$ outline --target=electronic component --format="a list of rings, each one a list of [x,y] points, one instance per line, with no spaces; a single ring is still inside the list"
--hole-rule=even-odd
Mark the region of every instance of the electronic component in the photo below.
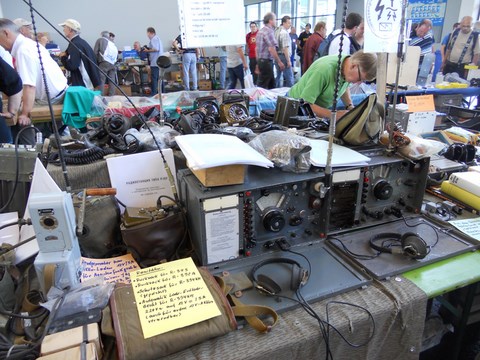
[[[35,267],[42,291],[47,294],[51,286],[63,289],[70,287],[80,282],[81,267],[80,264],[80,251],[76,231],[75,213],[71,196],[65,192],[58,193],[34,193],[30,194],[29,205],[29,210],[32,222],[39,248],[39,252],[34,262]]]

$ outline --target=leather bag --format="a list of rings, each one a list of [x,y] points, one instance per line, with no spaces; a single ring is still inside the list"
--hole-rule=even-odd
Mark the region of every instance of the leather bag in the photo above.
[[[377,103],[377,97],[375,93],[368,95],[360,104],[358,104],[355,108],[348,112],[338,120],[336,124],[335,137],[347,144],[354,145],[361,145],[372,141],[377,137],[381,130],[384,119],[384,111],[383,106]]]

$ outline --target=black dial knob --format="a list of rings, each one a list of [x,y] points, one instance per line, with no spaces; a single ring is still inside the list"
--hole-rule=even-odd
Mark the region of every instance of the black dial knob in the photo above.
[[[380,200],[385,200],[389,199],[392,195],[393,191],[393,188],[387,180],[381,180],[375,184],[373,191],[375,197]]]
[[[268,231],[277,232],[281,230],[284,226],[285,224],[285,219],[281,211],[277,209],[273,209],[268,211],[267,211],[263,217],[263,224],[266,230]]]

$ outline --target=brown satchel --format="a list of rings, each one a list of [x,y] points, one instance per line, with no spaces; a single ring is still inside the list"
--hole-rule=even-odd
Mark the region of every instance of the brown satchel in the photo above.
[[[227,288],[220,279],[215,279],[207,269],[199,267],[199,271],[220,310],[221,315],[198,323],[149,338],[144,339],[139,317],[135,302],[134,292],[131,285],[121,284],[117,285],[110,299],[110,305],[114,332],[116,340],[118,356],[120,360],[140,359],[144,360],[157,359],[182,350],[212,338],[224,335],[237,328],[236,316],[245,317],[249,324],[262,333],[268,331],[276,324],[278,317],[273,309],[263,306],[251,306],[238,303],[232,307],[229,302],[230,296],[226,295],[231,289]],[[257,316],[269,316],[274,319],[272,324],[268,325]],[[109,325],[102,322],[102,327],[109,328]]]

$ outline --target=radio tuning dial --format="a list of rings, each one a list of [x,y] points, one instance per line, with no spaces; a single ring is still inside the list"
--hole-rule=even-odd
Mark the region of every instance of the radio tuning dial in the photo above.
[[[393,187],[391,185],[388,181],[383,179],[376,183],[373,190],[374,195],[377,199],[381,200],[385,200],[389,199],[392,195],[393,191]]]
[[[277,209],[273,209],[268,211],[267,211],[263,217],[263,224],[266,230],[268,231],[277,232],[283,229],[283,228],[285,224],[285,219],[281,211]]]

